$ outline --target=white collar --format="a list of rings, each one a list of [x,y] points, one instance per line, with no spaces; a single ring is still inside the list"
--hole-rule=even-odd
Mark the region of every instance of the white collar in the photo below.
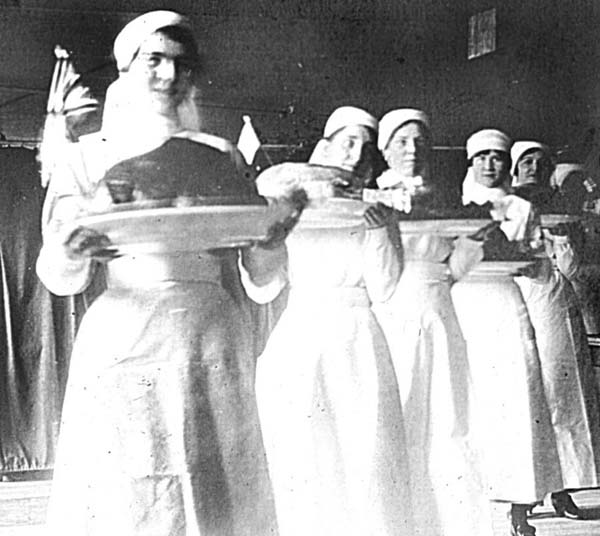
[[[410,191],[414,192],[415,189],[423,185],[423,176],[404,176],[395,170],[391,169],[388,169],[381,174],[376,180],[378,187],[382,189],[391,188],[398,188],[402,187]]]

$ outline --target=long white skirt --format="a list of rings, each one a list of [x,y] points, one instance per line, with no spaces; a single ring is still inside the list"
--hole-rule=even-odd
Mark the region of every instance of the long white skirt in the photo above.
[[[248,327],[230,296],[216,283],[200,282],[160,283],[147,288],[110,288],[94,302],[82,321],[72,356],[45,534],[52,536],[218,536],[227,535],[265,536],[277,533],[275,511],[258,420],[254,391],[254,364]]]
[[[478,452],[470,437],[471,415],[471,389],[465,345],[451,301],[446,265],[439,263],[411,262],[406,264],[396,291],[389,301],[375,309],[388,341],[400,387],[408,446],[416,527],[415,534],[457,536],[468,534],[486,535],[492,533],[490,506],[486,495]]]
[[[257,398],[269,469],[273,485],[280,533],[284,536],[379,535],[414,536],[412,521],[402,415],[396,380],[385,340],[363,289],[332,290],[316,294],[314,290],[292,288],[287,307],[273,332],[257,365]]]
[[[580,488],[597,485],[600,451],[600,415],[594,376],[585,330],[577,298],[570,284],[562,274],[555,269],[549,282],[541,284],[523,276],[515,279],[521,290],[533,325],[540,358],[545,391],[555,433],[565,488]]]
[[[509,275],[475,274],[453,285],[452,294],[458,318],[467,343],[469,364],[475,390],[476,406],[481,410],[476,413],[476,433],[483,448],[486,477],[488,482],[490,498],[518,503],[532,503],[542,499],[546,493],[561,489],[563,484],[554,434],[544,392],[540,363],[531,323],[519,289]]]

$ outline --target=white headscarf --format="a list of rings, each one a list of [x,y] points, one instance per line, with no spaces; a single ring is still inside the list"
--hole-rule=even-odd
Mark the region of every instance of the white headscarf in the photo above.
[[[534,150],[541,150],[545,155],[549,157],[551,153],[549,147],[541,142],[533,141],[515,141],[512,146],[510,151],[512,164],[512,168],[511,173],[513,177],[512,186],[516,186],[518,182],[518,163],[525,153]]]
[[[113,51],[117,65],[118,71],[126,71],[129,67],[141,45],[143,41],[158,30],[170,26],[182,27],[191,30],[191,23],[186,17],[176,12],[164,10],[158,10],[146,13],[134,19],[125,25],[114,41]]]
[[[178,26],[189,29],[190,25],[189,20],[180,14],[169,11],[153,11],[140,16],[126,25],[114,41],[114,53],[120,76],[107,89],[104,106],[101,132],[80,138],[82,150],[89,165],[87,172],[92,182],[97,182],[111,166],[121,161],[150,151],[160,146],[172,136],[186,132],[199,132],[200,122],[195,97],[197,90],[192,86],[187,96],[179,106],[176,118],[166,118],[149,110],[132,81],[127,70],[141,45],[151,34],[167,26]]]
[[[467,139],[466,145],[467,159],[473,158],[476,154],[484,151],[495,150],[510,154],[511,140],[506,134],[499,130],[495,129],[483,129],[476,132]]]
[[[327,166],[331,164],[327,155],[327,150],[328,138],[343,128],[351,126],[363,126],[371,129],[377,134],[379,126],[377,119],[366,111],[362,109],[351,106],[344,106],[336,109],[329,117],[325,125],[322,138],[315,147],[309,159],[309,163]]]
[[[394,133],[404,124],[412,121],[416,121],[425,125],[429,131],[430,123],[428,116],[421,110],[410,108],[402,108],[388,112],[380,119],[379,124],[378,147],[381,152],[385,149]]]
[[[486,151],[494,150],[504,152],[510,155],[511,139],[504,133],[496,129],[483,129],[472,134],[467,140],[466,144],[467,158],[470,160],[479,153]],[[472,167],[468,168],[462,185],[463,195],[463,204],[475,203],[479,205],[483,205],[487,202],[493,202],[505,196],[507,192],[504,188],[497,187],[493,188],[488,188],[476,182]]]
[[[473,169],[470,165],[467,171],[463,184],[463,204],[467,205],[472,202],[481,205],[491,202],[495,208],[491,211],[492,218],[502,222],[500,228],[509,240],[524,240],[528,235],[532,226],[533,214],[531,203],[517,196],[511,194],[504,188],[499,187],[489,188],[482,185],[475,181]],[[475,133],[467,140],[466,147],[469,160],[481,152],[493,150],[509,153],[511,145],[511,140],[507,135],[497,129],[485,129]]]
[[[185,17],[173,11],[161,11],[148,12],[128,23],[118,35],[114,44],[114,53],[119,71],[119,78],[108,87],[104,106],[101,135],[103,139],[109,143],[111,152],[117,160],[130,157],[147,152],[161,145],[167,139],[177,133],[184,131],[200,131],[200,120],[195,98],[197,90],[194,86],[177,109],[177,117],[169,119],[149,111],[131,80],[128,69],[141,45],[150,35],[167,26],[175,26],[190,29],[190,21]]]
[[[560,163],[555,166],[554,172],[550,180],[551,187],[561,188],[562,184],[569,174],[576,172],[584,173],[585,171],[583,165],[578,163]]]
[[[382,189],[393,189],[397,191],[393,194],[395,198],[394,205],[398,210],[409,212],[412,208],[411,198],[415,195],[416,191],[424,185],[424,180],[422,176],[405,176],[394,169],[387,169],[376,180],[378,187]],[[412,108],[403,108],[393,110],[385,114],[381,119],[379,123],[378,148],[383,152],[396,131],[405,124],[412,121],[421,122],[429,131],[430,127],[430,122],[428,117],[423,111]]]
[[[344,106],[336,109],[329,117],[325,125],[323,133],[323,138],[328,138],[341,129],[350,126],[364,126],[371,129],[377,134],[379,126],[377,119],[363,109],[351,106]]]

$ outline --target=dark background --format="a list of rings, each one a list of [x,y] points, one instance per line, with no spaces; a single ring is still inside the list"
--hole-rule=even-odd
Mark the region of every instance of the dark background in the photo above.
[[[436,145],[460,147],[471,132],[483,127],[500,127],[516,139],[532,137],[543,140],[560,151],[564,158],[584,157],[595,143],[600,116],[598,101],[600,70],[600,2],[592,0],[255,0],[95,0],[0,0],[0,129],[8,139],[36,139],[42,124],[48,86],[54,62],[53,47],[58,43],[73,51],[79,69],[100,98],[116,73],[111,61],[112,40],[126,21],[147,10],[167,7],[191,16],[206,61],[201,99],[205,130],[236,140],[245,114],[250,114],[263,142],[306,147],[298,149],[271,149],[276,158],[302,159],[318,137],[326,117],[337,105],[350,104],[361,106],[378,115],[398,106],[417,106],[431,113]],[[468,20],[472,14],[495,7],[497,20],[497,51],[467,61]],[[462,152],[444,151],[437,158],[453,169],[464,165]]]

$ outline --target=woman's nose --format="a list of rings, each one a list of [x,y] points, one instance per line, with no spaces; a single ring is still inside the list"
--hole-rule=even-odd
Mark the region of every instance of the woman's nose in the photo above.
[[[174,80],[177,74],[177,70],[176,65],[174,60],[169,58],[163,58],[160,63],[155,69],[157,77],[163,80]]]
[[[405,147],[405,151],[410,154],[414,154],[416,151],[416,145],[414,141],[415,140],[408,139],[406,142]]]
[[[363,152],[363,148],[364,146],[358,143],[356,143],[350,148],[349,153],[349,155],[351,160],[356,163],[357,162],[361,159]]]

